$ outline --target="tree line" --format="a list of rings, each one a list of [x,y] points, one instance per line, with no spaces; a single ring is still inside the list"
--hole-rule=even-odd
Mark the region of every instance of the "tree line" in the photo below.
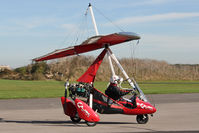
[[[64,58],[51,61],[47,63],[45,62],[41,62],[30,64],[26,66],[14,69],[15,70],[6,70],[0,72],[0,78],[9,79],[33,80],[46,80],[50,79],[59,80],[67,80],[74,81],[78,79],[88,68],[92,64],[95,59],[93,56],[76,56],[74,57]],[[123,58],[118,60],[128,74],[130,78],[133,77],[138,81],[151,80],[199,80],[199,64],[170,64],[164,61],[160,61],[148,59],[139,59],[127,58]],[[109,81],[111,74],[108,60],[105,58],[102,63],[97,73],[96,78],[97,81]],[[113,63],[117,75],[123,76],[121,72],[114,62]]]

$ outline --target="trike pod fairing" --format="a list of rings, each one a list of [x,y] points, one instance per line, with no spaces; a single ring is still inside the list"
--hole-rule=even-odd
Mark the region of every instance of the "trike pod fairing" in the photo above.
[[[135,40],[139,40],[140,36],[134,33],[130,32],[123,32],[115,33],[107,35],[99,35],[93,13],[91,4],[89,4],[89,7],[93,21],[94,27],[96,32],[96,36],[90,38],[83,42],[82,44],[62,49],[56,50],[46,55],[33,59],[33,61],[41,61],[59,58],[74,55],[76,55],[87,52],[103,48],[104,49],[101,53],[83,75],[77,80],[80,83],[73,84],[65,83],[65,96],[61,98],[62,103],[65,115],[70,116],[71,120],[77,123],[81,121],[81,118],[85,120],[88,126],[94,126],[100,120],[99,116],[96,112],[103,114],[120,114],[133,115],[137,115],[136,119],[139,124],[144,124],[148,122],[148,114],[152,114],[156,112],[156,108],[151,105],[148,101],[146,97],[134,79],[130,79],[129,77],[113,53],[110,48],[110,46],[130,41]],[[118,100],[114,100],[98,90],[93,85],[97,71],[105,55],[107,55],[111,69],[112,75],[116,75],[115,74],[114,68],[112,64],[112,60],[114,61],[121,71],[131,87],[132,87],[132,92],[138,92],[140,97],[131,97],[130,99],[124,98]],[[68,98],[67,92],[69,92],[69,96]],[[134,99],[134,102],[131,100]]]

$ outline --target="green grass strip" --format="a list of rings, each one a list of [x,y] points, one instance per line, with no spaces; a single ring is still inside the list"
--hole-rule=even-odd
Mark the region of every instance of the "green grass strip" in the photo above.
[[[6,80],[0,79],[0,99],[5,99],[26,98],[43,98],[56,97],[60,97],[64,95],[64,82],[60,81],[34,81],[14,80]],[[147,94],[165,94],[186,93],[199,93],[199,82],[197,81],[147,81],[143,82],[138,82],[140,87],[146,95]],[[108,82],[95,82],[94,86],[98,89],[103,92],[107,87]],[[128,88],[128,84],[123,84],[123,87]]]

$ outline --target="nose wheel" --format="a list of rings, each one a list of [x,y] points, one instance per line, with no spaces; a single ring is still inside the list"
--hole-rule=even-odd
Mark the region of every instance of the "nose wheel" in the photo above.
[[[78,115],[78,113],[75,113],[77,114],[73,117],[70,117],[70,118],[74,123],[78,123],[82,120],[81,119]]]
[[[140,124],[146,124],[148,122],[149,118],[147,114],[143,114],[145,115],[137,115],[136,119],[139,125]]]

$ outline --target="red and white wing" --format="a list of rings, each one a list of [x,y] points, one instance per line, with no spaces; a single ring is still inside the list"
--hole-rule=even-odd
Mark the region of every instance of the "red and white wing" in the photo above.
[[[88,39],[82,43],[82,44],[66,48],[62,49],[56,50],[50,53],[40,57],[33,59],[33,61],[37,61],[35,62],[41,61],[54,59],[69,56],[79,54],[95,50],[102,48],[104,48],[106,44],[109,46],[110,46],[133,40],[137,40],[140,39],[140,36],[134,33],[130,32],[121,32],[117,33],[106,35],[95,36]]]

